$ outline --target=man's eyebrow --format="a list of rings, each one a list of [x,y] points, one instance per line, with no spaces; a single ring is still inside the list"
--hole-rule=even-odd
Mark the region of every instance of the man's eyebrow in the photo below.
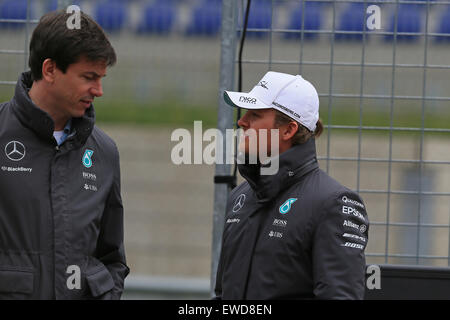
[[[102,77],[106,77],[106,74],[105,74],[102,76],[98,74],[97,73],[92,71],[90,71],[82,73],[85,75],[90,75],[98,78]]]

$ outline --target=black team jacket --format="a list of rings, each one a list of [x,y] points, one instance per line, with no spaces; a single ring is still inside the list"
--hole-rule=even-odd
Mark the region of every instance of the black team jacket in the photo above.
[[[94,125],[95,116],[92,105],[83,117],[72,119],[72,130],[65,142],[58,147],[53,135],[54,125],[49,115],[34,105],[27,93],[32,84],[30,72],[25,72],[19,79],[13,99],[0,105],[0,299],[119,299],[122,293],[124,280],[129,272],[125,259],[123,240],[123,209],[120,191],[120,179],[119,156],[115,143],[104,133]]]
[[[294,146],[280,155],[278,172],[273,175],[261,175],[259,165],[239,164],[239,171],[246,181],[233,190],[228,200],[221,253],[216,280],[215,299],[363,299],[365,290],[365,258],[364,251],[367,244],[369,222],[364,203],[359,196],[330,177],[318,167],[314,138],[304,144]]]

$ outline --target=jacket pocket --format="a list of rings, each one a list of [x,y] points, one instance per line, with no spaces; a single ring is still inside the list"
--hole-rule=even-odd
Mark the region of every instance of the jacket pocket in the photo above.
[[[108,270],[104,265],[99,270],[93,273],[86,275],[86,280],[90,290],[93,297],[97,298],[106,293],[114,288],[114,282],[112,277]]]
[[[32,294],[34,289],[34,275],[31,271],[21,270],[10,270],[0,269],[0,293],[1,297],[7,298],[9,297],[13,299],[22,297],[24,298],[28,295]]]

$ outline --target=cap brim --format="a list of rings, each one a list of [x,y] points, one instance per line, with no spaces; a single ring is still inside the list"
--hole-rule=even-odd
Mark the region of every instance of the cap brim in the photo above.
[[[224,98],[225,102],[231,106],[240,108],[249,109],[264,109],[273,108],[273,105],[267,105],[260,100],[256,97],[247,93],[240,92],[224,91]]]

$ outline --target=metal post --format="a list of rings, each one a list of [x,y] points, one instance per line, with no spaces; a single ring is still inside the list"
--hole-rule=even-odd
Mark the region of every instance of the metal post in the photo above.
[[[31,19],[31,12],[30,14],[31,8],[31,0],[27,0],[27,9],[26,16],[25,35],[24,55],[24,71],[27,70],[28,66],[29,50],[29,39]]]
[[[233,88],[234,80],[234,70],[236,31],[236,1],[232,0],[224,0],[222,7],[221,55],[220,70],[219,100],[218,119],[218,128],[225,138],[225,129],[233,127],[233,118],[234,110],[225,103],[223,97],[223,91],[228,90]],[[212,247],[211,282],[211,296],[213,296],[216,279],[217,268],[221,250],[222,236],[227,199],[229,194],[228,184],[215,184],[214,195],[214,209],[213,224]],[[222,164],[216,164],[215,176],[225,176],[230,174],[231,166],[225,162]],[[225,144],[223,144],[223,154],[226,154]]]
[[[391,188],[392,182],[392,170],[393,148],[393,138],[394,116],[395,89],[396,62],[397,50],[397,37],[398,19],[399,5],[397,0],[395,8],[394,24],[393,35],[393,55],[392,60],[391,93],[390,106],[390,110],[389,143],[389,154],[388,171],[387,194],[386,222],[385,247],[385,259],[384,263],[388,264],[389,260],[389,234],[391,207],[391,198],[392,192]]]
[[[336,3],[334,0],[333,5],[332,28],[331,42],[330,51],[330,77],[329,81],[328,114],[327,137],[327,150],[326,171],[329,175],[330,172],[330,162],[331,138],[332,112],[333,96],[334,98],[333,91],[333,80],[334,58],[335,36],[334,34],[336,30]]]

